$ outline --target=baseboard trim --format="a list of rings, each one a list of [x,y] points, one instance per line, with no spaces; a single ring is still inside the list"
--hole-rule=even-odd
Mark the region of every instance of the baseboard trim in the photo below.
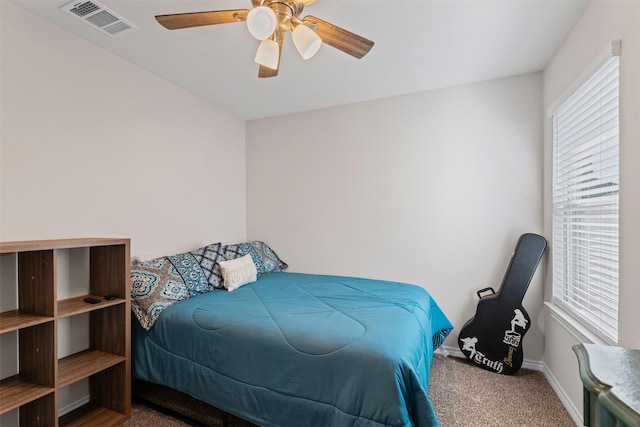
[[[60,417],[69,413],[76,409],[77,409],[89,403],[90,403],[90,395],[86,395],[86,396],[64,407],[60,408],[58,412],[59,417]]]
[[[459,348],[455,347],[446,346],[442,346],[442,347],[436,350],[436,353],[442,354],[446,356],[442,350],[444,350],[450,355],[454,357],[464,358],[466,357]],[[528,359],[524,359],[522,364],[522,368],[532,370],[539,371],[543,371],[543,362],[539,361],[536,361]]]
[[[577,426],[583,426],[583,414],[573,403],[552,373],[550,369],[548,369],[547,365],[543,363],[543,368],[542,372],[552,388],[571,417],[573,419]]]

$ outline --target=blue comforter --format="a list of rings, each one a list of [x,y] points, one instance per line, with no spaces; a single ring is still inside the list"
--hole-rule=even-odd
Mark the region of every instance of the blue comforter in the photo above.
[[[453,327],[430,295],[421,287],[399,283],[356,278],[290,273],[273,273],[231,292],[215,291],[192,298],[167,308],[148,332],[133,321],[133,377],[180,390],[212,405],[262,426],[323,427],[352,426],[437,426],[438,422],[427,395],[427,388],[434,344],[439,346]]]

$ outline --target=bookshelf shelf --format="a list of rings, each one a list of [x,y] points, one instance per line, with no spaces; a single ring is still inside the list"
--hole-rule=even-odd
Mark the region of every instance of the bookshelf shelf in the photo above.
[[[17,333],[18,374],[0,380],[0,415],[19,408],[20,425],[118,425],[130,418],[131,406],[130,375],[130,310],[129,283],[130,239],[89,238],[16,242],[0,242],[0,256],[14,256],[16,277],[0,285],[1,291],[7,286],[17,287],[18,308],[0,312],[0,334]],[[69,268],[88,269],[89,284],[86,295],[57,300],[58,257],[59,251],[80,249],[88,251],[88,265],[73,266]],[[88,312],[89,347],[58,360],[58,333],[56,325],[58,320],[73,317]],[[88,377],[90,403],[61,417],[58,413],[58,394],[60,389]],[[88,297],[99,299],[100,303],[90,304],[83,300]],[[106,295],[113,295],[115,299],[105,300]]]

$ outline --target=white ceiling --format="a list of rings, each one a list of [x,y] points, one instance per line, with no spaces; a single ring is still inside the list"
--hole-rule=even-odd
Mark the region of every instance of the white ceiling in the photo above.
[[[320,0],[306,7],[301,16],[312,15],[374,41],[375,45],[368,55],[359,60],[324,44],[317,55],[306,61],[300,58],[288,34],[284,44],[279,75],[269,79],[257,79],[258,65],[252,62],[259,42],[251,37],[244,22],[169,31],[155,22],[154,15],[229,9],[251,9],[251,0],[97,0],[103,5],[138,26],[141,30],[113,39],[59,9],[68,0],[13,0],[16,4],[105,49],[179,86],[244,119],[255,119],[493,79],[542,70],[586,6],[589,0]]]

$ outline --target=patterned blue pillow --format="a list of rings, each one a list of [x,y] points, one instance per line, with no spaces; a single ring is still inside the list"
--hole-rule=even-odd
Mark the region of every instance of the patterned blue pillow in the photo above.
[[[209,292],[209,283],[203,269],[193,254],[189,253],[184,253],[166,257],[174,266],[181,276],[189,292],[190,296],[195,296],[199,294]]]
[[[223,246],[219,243],[215,243],[190,252],[198,262],[203,270],[208,282],[210,291],[215,289],[222,288],[222,276],[218,262],[225,260]]]
[[[224,255],[226,260],[234,259],[240,256],[250,254],[255,264],[259,276],[283,270],[289,267],[288,265],[278,257],[278,256],[268,245],[261,241],[254,241],[231,245],[226,245],[224,248]]]
[[[175,267],[167,258],[163,257],[135,265],[131,270],[131,294],[132,310],[143,328],[149,330],[163,310],[172,305],[189,298],[189,292],[182,277]]]
[[[233,244],[231,245],[225,245],[222,249],[225,260],[230,260],[246,255],[242,251],[240,247],[241,244]]]

